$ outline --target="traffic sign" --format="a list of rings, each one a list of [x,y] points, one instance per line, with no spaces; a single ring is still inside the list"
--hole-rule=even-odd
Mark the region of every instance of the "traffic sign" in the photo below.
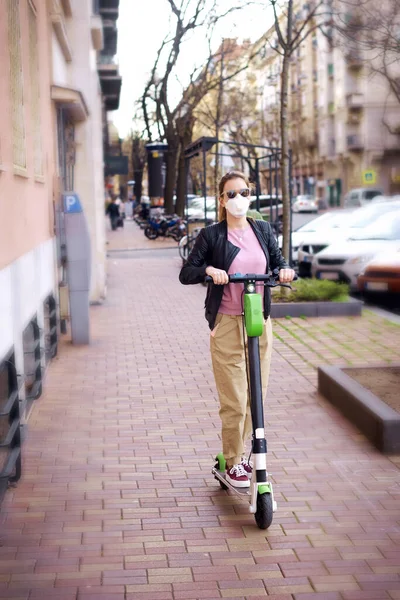
[[[376,182],[377,177],[376,176],[376,172],[370,169],[368,170],[363,171],[362,176],[363,183],[368,185],[369,184],[375,184]]]
[[[78,194],[71,192],[73,193],[67,193],[63,194],[64,206],[64,210],[65,214],[78,213],[82,212],[82,208]]]

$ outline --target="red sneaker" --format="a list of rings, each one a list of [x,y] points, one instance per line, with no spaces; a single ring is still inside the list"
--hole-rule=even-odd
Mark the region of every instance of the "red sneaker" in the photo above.
[[[226,479],[229,483],[235,487],[250,487],[250,482],[246,472],[242,464],[237,464],[227,470],[226,475]]]
[[[249,477],[251,477],[253,469],[253,466],[251,462],[246,459],[248,458],[242,457],[241,462],[241,464]]]

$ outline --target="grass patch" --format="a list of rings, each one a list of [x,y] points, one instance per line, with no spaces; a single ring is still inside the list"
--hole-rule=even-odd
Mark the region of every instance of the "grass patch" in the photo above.
[[[291,290],[277,288],[276,290],[273,290],[273,298],[275,302],[300,302],[323,301],[344,302],[348,300],[349,286],[344,283],[338,283],[330,280],[308,279],[300,279],[293,283],[293,289]]]

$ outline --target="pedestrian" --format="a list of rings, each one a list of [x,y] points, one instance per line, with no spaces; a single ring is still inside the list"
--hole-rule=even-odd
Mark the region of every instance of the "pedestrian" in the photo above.
[[[210,346],[213,370],[220,404],[219,414],[221,419],[223,452],[227,465],[226,480],[236,487],[249,487],[252,468],[250,461],[245,457],[245,444],[251,434],[252,425],[247,380],[245,351],[246,343],[243,332],[242,284],[229,284],[228,274],[237,273],[254,273],[263,274],[275,268],[279,268],[279,281],[289,283],[296,275],[283,259],[269,222],[247,218],[251,194],[249,181],[245,175],[237,170],[224,174],[219,184],[219,222],[201,230],[196,239],[195,245],[179,275],[180,282],[184,284],[195,284],[203,282],[206,275],[212,276],[213,284],[208,285],[205,306],[205,314],[210,330]],[[272,329],[270,315],[270,289],[261,287],[259,291],[263,296],[264,318],[264,331],[260,341],[260,352],[263,398],[265,398],[269,375],[272,350]]]
[[[126,218],[125,207],[125,203],[123,199],[120,199],[119,208],[120,218],[118,224],[121,227],[125,226],[124,225],[124,219]]]
[[[109,215],[110,220],[111,228],[113,231],[117,229],[118,225],[118,222],[120,217],[119,206],[117,205],[115,196],[113,196],[110,203],[107,207],[106,214]]]

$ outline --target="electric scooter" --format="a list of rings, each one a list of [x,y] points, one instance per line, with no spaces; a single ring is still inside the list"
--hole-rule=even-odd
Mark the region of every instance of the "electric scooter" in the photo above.
[[[274,497],[272,484],[268,478],[266,455],[268,450],[265,434],[261,374],[259,348],[259,337],[263,334],[264,322],[262,299],[262,295],[256,292],[256,283],[272,288],[278,286],[291,288],[290,284],[280,284],[279,279],[279,270],[275,269],[271,275],[265,274],[261,275],[253,274],[235,274],[229,275],[229,283],[244,283],[244,300],[243,304],[244,318],[244,327],[247,334],[247,355],[249,391],[253,433],[252,443],[253,470],[249,488],[238,488],[226,481],[226,462],[222,452],[217,455],[215,465],[212,469],[212,473],[219,482],[221,488],[225,490],[229,489],[241,496],[247,496],[249,501],[249,512],[254,514],[255,520],[260,529],[266,529],[272,524],[273,514],[278,507]],[[206,276],[205,281],[212,282],[212,277]]]

